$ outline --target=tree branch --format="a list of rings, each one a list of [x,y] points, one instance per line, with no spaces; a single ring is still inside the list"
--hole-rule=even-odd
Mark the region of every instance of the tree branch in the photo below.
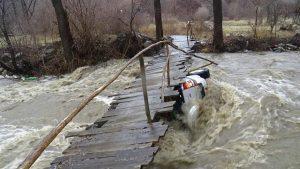
[[[6,70],[15,74],[16,73],[17,73],[14,69],[10,67],[0,60],[0,66]]]

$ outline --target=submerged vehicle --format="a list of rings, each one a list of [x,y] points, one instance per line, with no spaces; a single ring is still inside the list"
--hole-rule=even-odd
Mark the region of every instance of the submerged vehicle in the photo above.
[[[210,73],[209,69],[205,68],[205,69],[198,70],[190,72],[186,78],[185,77],[184,82],[178,85],[177,88],[180,94],[180,104],[182,111],[186,116],[187,125],[192,129],[193,129],[196,121],[200,114],[199,108],[199,100],[203,99],[205,96],[208,88],[207,79],[210,78]]]
[[[201,99],[205,97],[205,94],[208,86],[207,85],[206,79],[210,78],[210,74],[209,69],[205,68],[205,69],[198,70],[190,72],[186,78],[184,80],[185,82],[180,84],[179,86],[179,90],[178,90],[182,99],[183,104],[184,103],[194,99]]]

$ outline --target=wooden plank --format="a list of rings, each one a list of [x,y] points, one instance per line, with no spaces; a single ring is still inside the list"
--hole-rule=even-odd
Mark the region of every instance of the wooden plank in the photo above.
[[[136,112],[143,112],[144,110],[145,109],[141,106],[137,107],[135,107],[124,109],[120,109],[117,107],[116,109],[112,109],[110,110],[106,113],[105,113],[103,117],[106,118],[104,117],[114,116],[118,114],[128,114]],[[169,102],[165,102],[154,105],[150,107],[150,111],[156,111],[163,108],[170,108],[170,107],[172,108],[175,103],[175,101],[171,101]]]
[[[140,91],[136,91],[136,89],[129,89],[125,90],[121,93],[117,93],[109,95],[109,97],[114,97],[116,99],[130,97],[135,96],[137,95],[142,96],[143,93]],[[159,92],[160,90],[156,88],[154,89],[149,89],[148,87],[148,94],[151,95],[155,95],[159,94]]]
[[[137,95],[138,93],[134,96],[130,97],[131,96],[123,97],[118,97],[114,98],[117,99],[111,103],[114,104],[115,104],[127,102],[131,101],[138,100],[142,99],[142,95]],[[178,91],[175,91],[171,89],[170,90],[166,90],[169,88],[166,88],[164,92],[165,98],[165,100],[171,101],[175,101],[176,99],[179,95]],[[154,94],[156,95],[152,95],[148,96],[150,101],[151,100],[157,99],[158,94]]]
[[[121,93],[108,96],[110,97],[114,97],[114,100],[124,99],[133,97],[142,96],[143,93],[141,92],[127,92],[125,93]],[[155,90],[151,90],[149,91],[148,89],[148,95],[151,96],[155,95],[156,96],[160,95],[160,88],[158,89],[156,88]],[[165,94],[167,94],[169,92],[173,92],[173,88],[166,88],[165,90]],[[131,90],[126,90],[129,91]]]
[[[66,155],[84,154],[89,153],[100,153],[110,151],[115,151],[128,150],[132,149],[141,148],[150,147],[154,145],[153,140],[156,140],[154,137],[151,141],[149,137],[148,140],[137,140],[134,142],[128,143],[128,140],[127,142],[119,143],[102,143],[85,146],[79,147],[69,148],[63,151],[63,154]]]
[[[176,72],[172,72],[172,75],[171,73],[170,78],[175,80],[181,78],[185,78],[188,73],[188,72],[183,71],[181,70],[180,72],[180,70]],[[158,74],[153,74],[147,75],[147,77],[151,77],[151,78],[159,76],[161,77],[162,73],[156,73]]]
[[[150,110],[163,108],[166,107],[173,106],[175,103],[175,101],[170,101],[172,102],[165,102],[157,104],[157,103],[150,104]],[[119,104],[117,108],[116,109],[116,110],[121,109],[134,109],[132,108],[141,109],[145,107],[142,105],[136,105],[130,104],[132,105],[121,104],[123,105]]]
[[[172,71],[175,75],[178,74],[182,73],[188,70],[184,67],[181,67],[181,69],[173,69]],[[146,73],[147,77],[149,75],[162,75],[163,70],[162,72],[162,70],[157,70],[155,71],[151,71]]]
[[[72,142],[72,145],[88,145],[101,143],[106,142],[113,142],[113,141],[117,142],[121,142],[136,139],[133,137],[140,138],[147,138],[159,136],[164,135],[164,133],[167,129],[169,125],[161,124],[157,124],[155,125],[151,125],[146,127],[133,129],[131,128],[126,128],[122,130],[111,132],[100,133],[86,137],[83,137],[79,138],[80,142]]]
[[[152,147],[158,142],[160,137],[164,136],[169,126],[159,122],[155,122],[151,125],[147,124],[147,119],[145,113],[145,102],[149,104],[149,113],[151,116],[150,120],[157,120],[159,116],[171,113],[176,100],[179,98],[179,93],[171,88],[166,88],[164,94],[164,102],[162,104],[160,98],[160,93],[162,70],[166,62],[166,57],[163,55],[158,55],[151,60],[146,67],[145,72],[147,82],[145,82],[145,76],[141,76],[134,81],[130,87],[128,87],[120,93],[110,95],[114,100],[109,111],[105,114],[86,130],[78,132],[69,132],[66,137],[72,137],[71,144],[64,152],[65,156],[55,159],[51,165],[51,168],[62,168],[83,169],[87,168],[124,169],[140,168],[144,165],[148,165],[153,159],[154,154],[158,151],[158,147]],[[186,62],[190,57],[179,53],[171,56],[170,67],[170,82],[173,86],[182,82],[182,78],[186,77],[187,73],[184,66]],[[144,64],[141,62],[142,74]],[[144,78],[144,87],[142,84]]]
[[[148,128],[152,126],[155,126],[162,125],[162,122],[155,122],[151,124],[145,123],[145,121],[141,121],[143,122],[132,123],[125,125],[113,127],[106,127],[98,128],[94,128],[87,130],[76,132],[71,132],[67,133],[66,138],[71,137],[81,137],[88,136],[105,133],[120,132],[124,130],[130,130],[143,129]]]
[[[146,71],[156,69],[163,69],[164,65],[164,63],[157,63],[159,64],[149,65],[146,69]],[[185,61],[181,61],[179,62],[174,62],[170,63],[170,65],[171,67],[176,66],[181,66],[185,64]]]
[[[143,100],[130,100],[132,101],[122,102],[118,103],[118,107],[134,107],[146,105],[145,104]],[[148,105],[152,105],[154,104],[161,103],[161,101],[159,97],[152,97],[152,98],[148,100]],[[150,112],[150,109],[149,110]]]
[[[163,72],[163,66],[162,68],[158,68],[147,70],[147,74],[158,73]],[[171,71],[177,71],[182,69],[186,69],[186,66],[184,65],[180,65],[178,66],[172,66],[170,70]]]
[[[99,134],[81,138],[81,137],[75,140],[71,144],[69,148],[63,152],[69,154],[80,153],[85,153],[102,152],[111,151],[124,150],[131,149],[133,145],[140,148],[145,146],[152,145],[157,142],[160,137],[165,135],[165,133],[168,127],[167,125],[163,125],[159,126],[154,126],[151,128],[136,130],[131,131],[131,130],[124,131],[111,133],[107,133]]]
[[[140,87],[138,88],[126,87],[124,91],[122,93],[126,94],[126,93],[141,92],[142,92],[142,88]],[[158,90],[158,88],[154,86],[149,86],[148,88],[147,86],[148,92],[149,93],[153,90]]]
[[[175,71],[169,73],[172,73],[170,74],[170,78],[173,83],[177,83],[177,80],[181,80],[181,79],[185,78],[188,73],[189,72],[179,71],[173,72]],[[147,84],[151,83],[154,84],[159,84],[162,82],[160,81],[159,83],[159,78],[160,80],[162,76],[162,72],[159,73],[149,74],[147,76],[150,80],[151,81],[155,81],[153,82],[148,82]],[[135,85],[140,85],[141,80],[140,79],[136,79],[133,83]],[[131,86],[129,87],[127,87],[127,89],[132,88],[134,87]]]
[[[76,162],[77,161],[81,161],[87,159],[97,158],[114,157],[120,157],[125,156],[126,157],[131,154],[142,155],[150,155],[154,154],[158,151],[158,147],[145,147],[147,148],[130,149],[132,150],[111,151],[99,153],[89,153],[72,155],[68,155],[61,157],[56,158],[51,164],[57,164],[62,163],[65,161],[72,162],[72,161]]]
[[[150,87],[155,87],[160,88],[161,86],[161,82],[153,82],[149,81],[151,82],[147,82],[147,85]],[[170,84],[171,87],[177,86],[178,84],[182,83],[182,80],[180,79],[176,80],[172,80]],[[129,87],[134,88],[140,88],[141,86],[141,84],[139,83],[134,83]]]
[[[158,147],[145,147],[147,148],[142,148],[127,150],[115,151],[111,152],[97,153],[82,154],[72,155],[61,157],[54,160],[51,164],[51,168],[83,168],[81,167],[86,168],[84,167],[91,168],[105,168],[115,166],[112,168],[118,168],[118,166],[120,166],[124,168],[132,166],[137,166],[141,167],[141,165],[145,165],[149,164],[152,160],[154,154],[158,151]]]
[[[136,96],[134,97],[124,98],[115,100],[111,103],[113,104],[116,104],[130,102],[143,99],[143,96]],[[158,99],[157,99],[157,95],[151,95],[149,96],[148,97],[149,101],[151,102],[153,100],[160,100]]]
[[[147,120],[147,119],[144,113],[146,113],[143,111],[142,113],[134,114],[129,114],[114,116],[107,118],[100,119],[100,120],[94,123],[102,124],[107,126],[109,125],[121,123],[125,122],[129,123],[130,121],[131,123],[141,121]],[[153,121],[156,113],[157,112],[151,112],[152,118]],[[98,127],[101,125],[97,125]]]
[[[106,121],[107,121],[112,119],[116,117],[117,116],[124,116],[139,115],[144,114],[144,110],[140,110],[134,111],[129,110],[127,111],[116,111],[112,112],[108,115],[106,115],[100,119]],[[154,112],[155,114],[155,110],[151,110],[151,115],[155,115]]]
[[[164,58],[156,59],[154,60],[149,62],[149,64],[153,64],[152,65],[159,63],[166,62],[166,57],[162,57]],[[172,60],[171,63],[182,62],[182,61],[186,62],[187,60],[187,58],[175,58],[172,56],[171,55]]]
[[[119,122],[120,124],[124,123],[124,121],[116,121],[119,120],[128,120],[125,122],[129,123],[140,121],[146,120],[144,116],[142,116],[142,113],[134,113],[132,114],[118,114],[114,116],[111,116],[107,118],[100,119],[98,122],[98,123],[103,124],[104,128],[106,126],[113,125],[117,125]],[[151,112],[152,118],[152,120],[157,120],[162,116],[167,115],[173,112],[173,107],[165,107],[167,108],[162,108]],[[126,116],[133,116],[130,118],[124,116]],[[97,126],[99,126],[98,124]]]
[[[168,126],[163,124],[157,124],[155,125],[151,125],[146,127],[140,128],[126,128],[119,130],[113,131],[115,130],[111,130],[111,132],[99,132],[93,135],[89,135],[82,137],[77,137],[76,140],[72,141],[71,143],[71,147],[78,146],[82,146],[96,144],[106,142],[114,142],[112,141],[118,142],[135,139],[133,137],[141,138],[145,138],[150,137],[163,135],[164,131],[166,130]]]

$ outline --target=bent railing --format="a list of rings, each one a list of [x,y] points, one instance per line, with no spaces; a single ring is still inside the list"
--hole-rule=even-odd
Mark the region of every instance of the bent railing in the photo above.
[[[138,58],[140,63],[141,73],[142,84],[145,106],[145,110],[148,123],[152,123],[151,117],[148,99],[147,87],[146,82],[146,76],[145,69],[144,60],[142,55],[147,51],[157,46],[162,45],[166,45],[167,59],[166,65],[164,68],[162,79],[162,94],[164,91],[164,87],[165,73],[167,70],[168,86],[170,86],[170,62],[169,45],[175,49],[183,52],[187,54],[184,50],[180,49],[175,45],[171,42],[167,40],[163,40],[153,44],[142,50],[138,53],[132,58],[108,81],[103,85],[93,92],[85,99],[73,110],[53,129],[43,139],[27,156],[23,163],[18,167],[21,169],[29,169],[40,156],[43,152],[49,145],[65,127],[81,110],[86,107],[89,102],[102,92],[119,77],[122,72],[132,63]],[[217,64],[210,60],[203,58],[213,64]],[[163,93],[161,98],[163,99]]]

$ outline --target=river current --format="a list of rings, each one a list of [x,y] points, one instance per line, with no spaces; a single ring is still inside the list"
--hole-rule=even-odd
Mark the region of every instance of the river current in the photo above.
[[[38,144],[45,135],[55,126],[72,110],[79,104],[82,99],[94,90],[102,85],[114,75],[113,72],[116,72],[127,60],[112,60],[97,66],[91,67],[85,67],[79,68],[72,73],[59,78],[55,77],[45,77],[38,81],[19,81],[0,77],[0,168],[7,169],[17,168],[34,146]],[[38,169],[48,167],[51,161],[56,157],[61,156],[61,152],[68,147],[69,141],[65,138],[65,134],[70,131],[78,130],[82,130],[89,124],[93,123],[95,119],[100,118],[107,109],[112,99],[106,95],[122,90],[132,82],[139,71],[138,63],[135,63],[125,71],[105,92],[94,99],[63,131],[50,145],[34,165],[33,168]]]
[[[209,82],[209,90],[206,97],[198,103],[200,108],[200,114],[192,128],[188,127],[181,122],[172,122],[166,136],[161,142],[161,150],[156,156],[152,166],[149,168],[188,169],[300,169],[300,52],[275,53],[271,52],[249,52],[245,53],[203,54],[200,55],[215,60],[219,65],[209,67],[212,76]],[[204,64],[200,59],[193,58],[192,67],[198,67]],[[179,117],[185,123],[185,116]]]
[[[161,149],[155,158],[153,164],[148,168],[193,169],[232,169],[239,168],[248,169],[252,168],[259,169],[296,169],[300,168],[300,52],[294,52],[279,53],[263,52],[259,53],[249,52],[248,53],[200,54],[216,61],[219,65],[209,67],[212,76],[209,82],[209,90],[204,100],[199,101],[200,113],[193,128],[189,128],[183,123],[185,119],[184,115],[180,117],[183,121],[175,121],[170,123],[170,127],[165,137],[160,141]],[[106,63],[93,67],[80,68],[71,74],[59,78],[53,77],[47,77],[39,81],[17,81],[0,78],[0,168],[8,169],[17,167],[31,149],[86,95],[109,79],[118,68],[125,63],[125,60],[113,60]],[[76,129],[81,130],[88,124],[92,123],[96,118],[102,116],[111,101],[106,95],[119,91],[130,84],[139,71],[137,63],[126,71],[105,93],[93,100],[91,104],[77,117],[51,145],[37,162],[33,168],[44,168],[68,146],[68,140],[64,138],[66,132]],[[192,67],[196,67],[205,63],[199,59],[193,58]],[[186,47],[182,37],[175,37],[175,42],[182,47]]]

